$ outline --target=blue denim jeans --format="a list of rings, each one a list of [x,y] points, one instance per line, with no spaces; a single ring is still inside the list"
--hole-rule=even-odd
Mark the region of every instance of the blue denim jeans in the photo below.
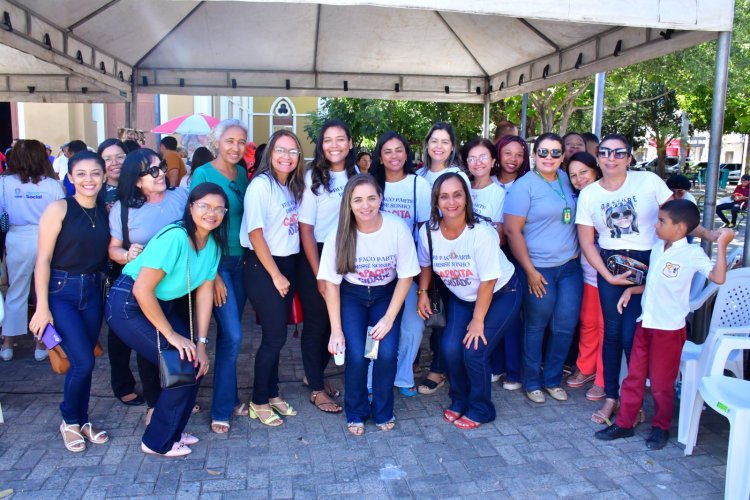
[[[158,366],[158,356],[157,337],[162,349],[168,348],[168,343],[162,335],[157,336],[156,330],[143,313],[132,292],[133,280],[129,276],[121,275],[111,287],[106,306],[106,319],[110,326],[124,342],[153,365]],[[190,417],[196,398],[201,379],[197,379],[196,385],[162,389],[156,404],[151,420],[142,437],[142,443],[155,452],[163,454],[169,451],[175,442],[179,441]],[[159,301],[162,310],[174,331],[186,338],[190,337],[189,329],[183,321],[176,305],[177,301]]]
[[[368,326],[374,326],[385,314],[390,304],[397,281],[381,286],[370,286],[354,285],[343,280],[340,287],[341,319],[346,346],[345,365],[345,393],[344,406],[348,422],[364,422],[372,415],[376,424],[382,424],[393,420],[394,393],[393,388],[396,372],[402,310],[397,316],[390,331],[380,342],[377,359],[373,362],[373,396],[372,403],[368,402],[367,379],[368,367],[371,360],[364,357]]]
[[[480,341],[477,349],[465,346],[463,340],[474,312],[475,302],[464,301],[451,294],[447,307],[447,323],[443,333],[442,350],[446,360],[448,380],[450,384],[449,395],[451,399],[450,409],[476,422],[483,423],[493,421],[496,415],[495,408],[491,398],[491,379],[490,356],[510,326],[518,315],[522,301],[518,278],[514,275],[503,288],[494,293],[490,306],[484,320],[484,334],[487,341],[487,346]]]
[[[567,356],[580,313],[583,289],[582,270],[577,256],[560,266],[545,268],[537,268],[547,281],[545,297],[538,298],[528,291],[528,286],[523,283],[525,333],[524,337],[523,380],[525,391],[530,392],[544,387],[549,388],[559,387],[561,383],[563,366]],[[550,337],[544,354],[544,342],[545,330],[549,325]],[[542,381],[541,369],[544,360],[544,376]]]
[[[404,303],[400,331],[400,337],[398,351],[397,371],[394,385],[401,388],[410,388],[415,386],[413,367],[422,339],[424,328],[424,320],[416,313],[418,296],[416,292],[418,287],[417,283],[413,282],[407,295]]]
[[[244,307],[247,299],[244,282],[244,255],[239,256],[223,256],[218,267],[218,273],[224,282],[227,290],[226,303],[220,307],[214,306],[213,312],[217,325],[216,351],[214,364],[213,397],[211,412],[211,419],[221,421],[229,421],[235,406],[239,404],[237,385],[237,362],[243,336],[241,321]]]
[[[605,390],[607,398],[619,399],[619,381],[623,351],[628,362],[630,358],[637,318],[641,315],[641,294],[632,295],[628,305],[621,315],[617,310],[617,304],[627,286],[617,286],[609,284],[602,276],[598,274],[597,282],[604,322],[604,335],[602,355],[604,374]],[[649,263],[650,251],[620,250],[601,250],[601,256],[605,263],[610,256],[616,254],[628,256],[645,264]]]
[[[60,408],[63,419],[69,425],[82,425],[89,422],[88,410],[92,377],[95,361],[94,350],[100,331],[103,311],[102,292],[103,283],[101,274],[97,273],[77,275],[58,270],[51,270],[48,291],[48,303],[55,327],[62,339],[61,346],[69,360],[70,366],[64,381],[64,396]]]

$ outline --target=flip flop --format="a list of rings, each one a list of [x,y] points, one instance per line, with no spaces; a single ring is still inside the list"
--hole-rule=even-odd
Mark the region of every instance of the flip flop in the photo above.
[[[443,413],[443,418],[446,422],[453,423],[460,418],[461,418],[461,414],[452,410],[448,409],[446,409]]]
[[[481,424],[470,419],[464,416],[462,416],[454,421],[453,424],[458,428],[466,430],[478,428]]]
[[[327,413],[341,413],[343,410],[339,404],[334,401],[325,401],[317,404],[318,395],[326,393],[323,391],[311,391],[310,402],[315,406],[321,411]]]
[[[229,432],[230,428],[230,423],[227,421],[212,420],[210,425],[211,431],[217,434],[224,434]],[[216,430],[216,428],[225,429],[220,431]]]
[[[246,403],[241,403],[241,404],[234,408],[233,413],[234,416],[248,416],[249,414]]]

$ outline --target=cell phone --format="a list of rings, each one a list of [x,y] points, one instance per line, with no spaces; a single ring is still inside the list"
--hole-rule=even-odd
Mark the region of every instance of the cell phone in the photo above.
[[[49,351],[61,343],[62,339],[61,337],[52,324],[48,324],[43,333],[42,337],[42,341]]]
[[[643,280],[644,276],[643,271],[627,265],[618,263],[615,266],[615,274],[619,275],[624,273],[630,271],[630,275],[625,277],[625,279],[637,285],[643,284]]]
[[[367,329],[367,334],[365,348],[365,352],[364,357],[366,358],[375,360],[378,356],[379,345],[380,341],[373,339],[371,332],[373,327],[369,326]]]

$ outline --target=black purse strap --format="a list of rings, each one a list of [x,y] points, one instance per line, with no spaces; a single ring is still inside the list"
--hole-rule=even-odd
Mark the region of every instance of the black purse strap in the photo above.
[[[416,191],[417,177],[414,173],[413,194],[413,202],[414,208],[412,220],[412,235],[414,235],[416,230],[417,222],[417,206]]]
[[[427,236],[428,242],[428,246],[430,258],[430,265],[434,274],[435,270],[434,272],[433,255],[433,250],[431,232],[432,232],[428,222],[426,229]]]
[[[128,250],[130,246],[129,233],[128,222],[129,210],[126,201],[121,200],[120,211],[121,226],[123,238],[122,240],[124,249]]]

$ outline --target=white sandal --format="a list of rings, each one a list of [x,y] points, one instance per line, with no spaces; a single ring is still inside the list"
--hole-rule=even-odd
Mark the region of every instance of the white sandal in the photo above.
[[[91,423],[87,422],[81,427],[80,431],[84,438],[93,444],[105,444],[109,439],[107,432],[103,430],[96,432],[95,431]],[[88,431],[85,430],[88,428]]]
[[[61,424],[60,429],[66,449],[69,451],[76,453],[85,451],[86,447],[84,438],[80,431],[80,426],[77,424],[67,425],[64,420]],[[78,439],[69,440],[66,433],[73,433]],[[77,430],[73,427],[79,426]]]

